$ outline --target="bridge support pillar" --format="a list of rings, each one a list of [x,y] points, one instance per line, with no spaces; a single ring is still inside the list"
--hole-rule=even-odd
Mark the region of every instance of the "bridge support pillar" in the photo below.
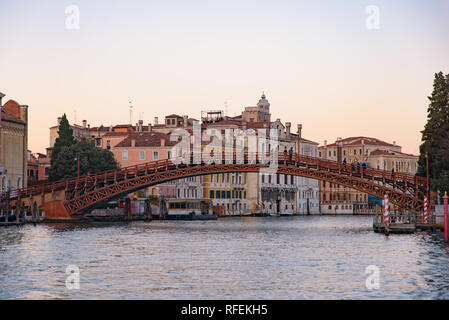
[[[58,200],[54,201],[48,202],[44,204],[45,216],[46,219],[55,220],[73,220],[74,218],[70,216],[65,207],[63,204],[63,201]]]

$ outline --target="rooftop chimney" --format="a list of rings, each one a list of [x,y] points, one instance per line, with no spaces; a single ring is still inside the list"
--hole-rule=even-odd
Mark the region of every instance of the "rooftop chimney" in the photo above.
[[[285,124],[286,128],[286,139],[289,140],[290,140],[291,127],[291,123],[290,122],[286,122]]]
[[[58,117],[57,120],[58,127],[59,126],[62,119],[62,117]]]
[[[158,117],[154,117],[154,125],[158,125]]]
[[[188,116],[187,115],[183,115],[183,126],[186,128],[188,125]]]
[[[4,94],[0,92],[0,108],[2,105],[2,99],[5,95]]]
[[[138,122],[139,132],[142,132],[143,130],[143,120],[139,120]]]
[[[297,126],[297,130],[298,138],[301,139],[302,137],[302,124],[298,124]]]
[[[324,147],[327,147],[327,140],[324,140]]]
[[[83,128],[86,128],[87,125],[87,121],[85,120],[82,121],[83,124]]]
[[[396,141],[393,141],[393,145],[396,146]]]
[[[114,126],[110,125],[109,130],[109,132],[112,132],[113,131],[113,127]]]
[[[148,131],[152,131],[152,127],[151,123],[148,123]]]

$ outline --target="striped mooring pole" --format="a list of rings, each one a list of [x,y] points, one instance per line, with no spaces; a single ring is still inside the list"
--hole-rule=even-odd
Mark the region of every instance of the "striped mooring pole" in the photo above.
[[[428,222],[428,200],[427,196],[424,196],[424,223],[427,224]]]
[[[385,194],[384,201],[384,221],[385,227],[388,232],[389,229],[389,198],[388,194]]]

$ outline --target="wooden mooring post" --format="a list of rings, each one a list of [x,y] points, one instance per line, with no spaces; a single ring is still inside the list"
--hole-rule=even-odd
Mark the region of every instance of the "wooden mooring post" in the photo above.
[[[449,228],[448,223],[449,225],[448,218],[448,196],[446,191],[445,194],[443,198],[444,208],[444,238],[445,242],[448,242],[449,240]]]
[[[145,219],[149,221],[152,220],[152,210],[150,201],[147,197],[147,199],[145,199],[144,211]]]
[[[124,214],[125,220],[130,220],[131,216],[131,200],[130,198],[126,198],[125,200],[125,204],[124,208],[125,210]]]

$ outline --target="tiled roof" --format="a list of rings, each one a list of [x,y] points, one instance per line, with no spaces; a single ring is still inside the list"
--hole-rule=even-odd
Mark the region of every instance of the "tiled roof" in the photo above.
[[[203,122],[202,127],[216,126],[229,125],[241,125],[242,123],[242,121],[236,120],[232,120],[228,119],[230,120],[221,120],[213,122],[204,123]]]
[[[393,151],[389,151],[377,149],[370,153],[370,155],[387,155],[396,156],[394,155],[404,156],[419,157],[417,156],[412,154],[402,153],[404,152]]]
[[[165,146],[172,146],[176,145],[179,141],[170,141],[170,135],[165,134],[157,132],[142,132],[140,133],[133,133],[131,134],[118,144],[115,146],[119,148],[122,147],[131,147],[132,143],[132,140],[135,140],[135,147],[160,147],[163,139],[165,140]]]
[[[343,144],[343,146],[351,146],[362,145],[362,141],[363,139],[363,144],[368,145],[375,145],[384,146],[395,147],[399,147],[399,146],[385,142],[376,138],[367,137],[361,136],[357,136],[359,137],[351,137],[339,140],[338,142]],[[330,144],[327,145],[328,147],[337,146],[337,142]]]
[[[268,122],[268,121],[266,122],[247,122],[247,128],[265,128],[266,126],[268,129],[273,122]]]
[[[2,121],[6,121],[13,122],[21,124],[25,124],[25,122],[3,110],[3,107],[1,110],[1,119]]]
[[[133,133],[128,132],[117,132],[111,131],[113,132],[106,132],[103,136],[103,137],[114,136],[126,136]]]
[[[165,118],[179,118],[183,119],[183,117],[175,114],[173,114],[165,116]]]

